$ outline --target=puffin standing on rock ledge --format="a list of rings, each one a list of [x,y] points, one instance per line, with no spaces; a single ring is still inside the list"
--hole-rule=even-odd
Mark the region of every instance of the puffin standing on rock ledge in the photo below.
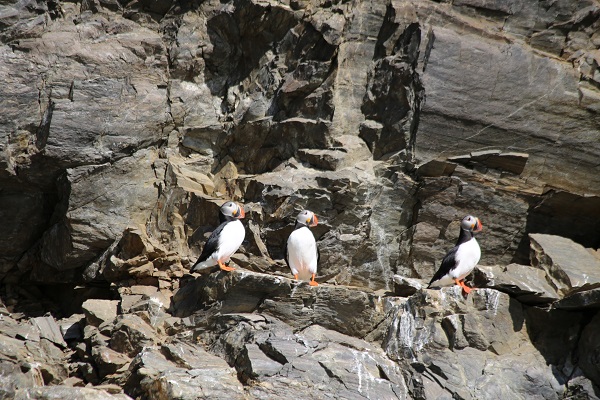
[[[465,285],[464,278],[470,274],[479,261],[481,256],[481,250],[474,236],[475,233],[480,232],[483,228],[481,223],[478,218],[468,215],[461,222],[460,232],[458,240],[455,246],[445,255],[439,268],[429,283],[428,288],[435,286],[447,286],[455,283],[461,286],[465,295],[470,294],[471,288]]]
[[[221,270],[226,271],[231,271],[235,269],[224,264],[238,249],[244,240],[245,234],[245,229],[240,220],[246,216],[243,207],[233,202],[227,202],[221,206],[219,215],[221,223],[211,234],[206,243],[199,258],[189,271],[195,272],[207,267],[211,267],[218,264]]]
[[[315,286],[319,286],[315,279],[317,270],[317,266],[320,256],[313,233],[310,231],[309,227],[315,227],[318,223],[318,218],[312,211],[304,210],[297,215],[294,231],[290,235],[286,243],[285,256],[285,260],[296,280],[310,280],[308,285]]]

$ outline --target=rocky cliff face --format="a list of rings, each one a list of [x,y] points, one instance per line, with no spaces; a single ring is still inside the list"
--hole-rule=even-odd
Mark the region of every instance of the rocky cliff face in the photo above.
[[[598,398],[600,392],[599,342],[600,270],[600,4],[597,0],[520,2],[508,0],[273,1],[25,0],[0,4],[0,210],[0,296],[0,395],[9,398],[298,398],[420,398]],[[469,213],[483,220],[482,261],[470,280],[480,289],[464,299],[456,289],[422,289],[457,236],[459,220]],[[188,274],[208,233],[218,224],[218,206],[227,198],[246,204],[246,242],[232,261],[241,268],[232,273]],[[314,210],[321,222],[314,230],[321,253],[317,289],[291,280],[283,259],[283,246],[299,209]]]

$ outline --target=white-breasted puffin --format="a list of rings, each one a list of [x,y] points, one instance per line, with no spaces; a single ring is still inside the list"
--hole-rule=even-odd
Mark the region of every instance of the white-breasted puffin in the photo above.
[[[221,223],[211,234],[206,243],[199,258],[189,272],[194,272],[203,268],[213,266],[218,264],[221,270],[227,271],[231,271],[235,269],[224,264],[238,249],[244,240],[245,234],[245,229],[240,220],[246,216],[243,207],[233,202],[229,201],[221,206],[219,215]]]
[[[464,278],[470,274],[479,261],[481,256],[481,250],[473,234],[481,231],[484,228],[478,218],[470,215],[464,218],[461,222],[459,238],[455,246],[445,255],[439,268],[429,283],[428,288],[435,286],[447,286],[455,283],[462,287],[464,294],[470,293],[471,288],[465,285]]]
[[[309,227],[315,227],[318,223],[318,218],[312,211],[304,210],[297,215],[294,231],[290,235],[286,243],[285,256],[285,260],[290,268],[295,279],[308,280],[311,286],[319,286],[315,279],[318,263],[320,256],[313,233],[310,231]]]

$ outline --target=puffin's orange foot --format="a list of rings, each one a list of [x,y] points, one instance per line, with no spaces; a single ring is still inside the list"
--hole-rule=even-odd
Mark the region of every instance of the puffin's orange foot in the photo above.
[[[472,288],[471,288],[467,286],[466,285],[463,280],[461,280],[455,279],[455,281],[462,289],[464,294],[467,295],[471,292]]]
[[[219,261],[218,263],[221,270],[228,272],[235,270],[235,268],[233,267],[226,266],[226,265]]]
[[[312,274],[312,278],[309,282],[309,285],[312,286],[318,286],[318,284],[315,280],[315,274]]]
[[[298,274],[295,274],[293,275],[295,280],[298,280]]]

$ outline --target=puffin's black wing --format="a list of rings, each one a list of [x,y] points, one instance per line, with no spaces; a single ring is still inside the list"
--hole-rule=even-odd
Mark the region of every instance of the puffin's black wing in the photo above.
[[[211,234],[208,239],[204,247],[200,256],[194,265],[192,266],[191,271],[193,272],[195,266],[200,263],[206,260],[218,249],[218,245],[219,237],[225,226],[229,221],[225,221],[218,226]]]
[[[317,265],[319,264],[320,258],[320,251],[318,246],[316,246],[317,256]]]
[[[285,256],[284,258],[286,263],[290,268],[289,260],[289,256],[288,245],[289,237],[287,242],[286,240],[285,249]]]
[[[455,268],[457,263],[456,256],[458,250],[458,246],[456,246],[447,253],[443,259],[441,264],[437,272],[435,273],[428,286],[428,289],[432,283],[440,279],[445,275],[449,273],[453,268]]]

